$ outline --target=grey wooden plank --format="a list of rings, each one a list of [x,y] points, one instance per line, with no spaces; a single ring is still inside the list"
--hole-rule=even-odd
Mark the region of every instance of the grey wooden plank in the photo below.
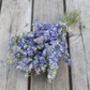
[[[8,51],[8,45],[10,36],[16,33],[16,32],[20,32],[25,31],[25,30],[30,31],[31,23],[30,24],[31,18],[31,0],[30,1],[28,0],[3,0],[1,12],[0,19],[0,90],[26,90],[28,89],[27,84],[28,86],[27,82],[28,82],[27,78],[24,77],[24,74],[26,73],[19,72],[15,70],[15,69],[10,66],[6,64]],[[25,28],[26,27],[24,27],[26,23],[29,23],[29,26]]]
[[[86,66],[87,70],[86,68],[87,80],[88,86],[88,90],[90,90],[90,24],[89,26],[90,22],[90,11],[88,10],[90,7],[90,0],[89,1],[87,0],[83,1],[85,0],[80,1],[82,0],[80,0],[78,6],[80,5],[80,9],[82,13],[81,14],[81,33],[83,44],[84,51],[85,57]],[[83,7],[84,4],[84,9]]]
[[[40,24],[41,23],[45,22],[48,23],[55,23],[61,19],[62,19],[63,15],[64,15],[63,0],[34,0],[34,9],[33,14],[34,18],[37,18]],[[66,64],[64,63],[59,64],[61,65],[61,67],[57,73],[57,75],[55,79],[53,80],[51,84],[47,82],[46,77],[46,75],[42,75],[38,76],[32,75],[31,78],[31,90],[61,90],[59,89],[64,90],[69,90],[69,86],[68,73],[68,68]]]
[[[72,31],[70,35],[70,48],[71,52],[72,68],[72,76],[73,90],[90,90],[89,85],[90,87],[90,70],[89,72],[90,68],[90,59],[89,61],[90,57],[89,55],[90,53],[90,42],[89,44],[90,35],[89,35],[90,33],[89,28],[90,28],[89,24],[90,20],[90,11],[89,13],[88,8],[90,8],[90,1],[86,0],[67,0],[67,12],[68,10],[72,10],[76,9],[81,11],[81,20],[79,24],[75,25],[72,26]],[[88,28],[83,28],[83,26],[87,27]]]

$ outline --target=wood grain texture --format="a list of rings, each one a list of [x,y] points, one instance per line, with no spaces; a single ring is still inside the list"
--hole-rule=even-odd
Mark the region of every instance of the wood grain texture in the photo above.
[[[90,1],[86,0],[66,0],[67,7],[67,11],[70,10],[68,11],[76,9],[81,11],[81,20],[79,24],[71,26],[73,27],[71,28],[73,28],[71,33],[70,36],[70,48],[71,52],[72,68],[72,76],[73,90],[90,90],[90,54],[89,56],[90,52],[90,32],[89,28],[90,30],[90,24],[89,26],[90,20],[90,11],[88,10],[90,7]]]
[[[19,32],[26,31],[24,30],[30,31],[31,23],[30,24],[31,18],[31,0],[30,1],[28,0],[3,0],[2,5],[1,13],[0,18],[0,90],[27,90],[27,84],[28,86],[27,81],[28,81],[27,78],[24,77],[24,73],[16,71],[15,69],[10,66],[6,64],[8,51],[8,45],[10,36],[16,34],[14,33]],[[26,27],[24,27],[26,23],[29,23],[29,26],[25,28]]]
[[[64,16],[64,11],[63,0],[34,0],[33,12],[33,16],[35,16],[32,18],[37,18],[39,23],[46,23],[44,22],[49,23],[57,23],[61,18],[62,20],[63,14]],[[66,64],[64,63],[59,64],[61,65],[61,67],[57,73],[57,75],[55,79],[53,80],[51,84],[47,82],[46,77],[46,75],[45,74],[40,76],[38,76],[32,75],[31,80],[31,90],[69,90],[69,86],[68,73],[68,68]]]

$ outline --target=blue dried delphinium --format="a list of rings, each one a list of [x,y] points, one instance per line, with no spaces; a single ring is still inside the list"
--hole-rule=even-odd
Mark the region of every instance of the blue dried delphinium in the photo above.
[[[63,32],[63,30],[67,27],[63,24],[59,23],[55,24],[52,24],[54,25],[48,24],[37,24],[37,26],[34,23],[34,27],[36,26],[36,30],[35,30],[32,32],[25,32],[18,35],[17,33],[15,36],[11,37],[10,44],[9,43],[10,49],[10,63],[15,65],[17,70],[25,71],[27,73],[31,73],[33,71],[37,74],[43,73],[44,72],[48,72],[48,74],[47,76],[49,80],[55,79],[54,78],[55,76],[57,71],[59,68],[59,67],[58,63],[62,60],[63,60],[69,64],[67,65],[71,65],[68,59],[69,56],[67,50],[68,46],[67,48],[66,36],[66,32]]]
[[[66,38],[67,34],[67,26],[71,24],[75,20],[76,16],[75,16],[73,21],[70,24],[69,18],[66,25],[66,23],[58,22],[57,24],[40,24],[36,23],[37,21],[37,19],[36,18],[33,24],[34,30],[35,31],[30,32],[26,32],[19,34],[14,35],[16,36],[11,37],[9,45],[9,49],[10,53],[9,62],[10,64],[15,65],[16,69],[19,70],[23,71],[27,73],[30,73],[35,72],[37,75],[42,73],[47,72],[47,76],[49,81],[53,80],[56,75],[57,72],[59,68],[59,64],[61,60],[65,61],[69,66],[71,66],[71,62],[69,60],[69,55],[67,49],[68,47]],[[65,18],[64,21],[67,20],[67,18]]]

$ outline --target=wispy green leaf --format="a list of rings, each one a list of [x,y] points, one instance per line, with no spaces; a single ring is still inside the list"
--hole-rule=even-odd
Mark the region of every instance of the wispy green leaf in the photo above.
[[[66,22],[67,24],[67,26],[69,26],[75,22],[78,22],[76,21],[80,20],[80,11],[74,10],[74,11],[66,13],[64,17],[63,22]]]

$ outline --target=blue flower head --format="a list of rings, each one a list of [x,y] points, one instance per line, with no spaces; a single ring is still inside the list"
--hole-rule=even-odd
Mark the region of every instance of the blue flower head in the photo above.
[[[48,72],[48,79],[53,80],[55,76],[57,71],[59,68],[59,64],[61,60],[65,61],[69,66],[71,66],[71,62],[69,60],[69,55],[67,51],[68,45],[66,41],[66,33],[64,33],[64,29],[65,27],[64,23],[62,26],[61,22],[59,22],[56,24],[48,24],[42,23],[44,24],[39,24],[35,23],[39,20],[35,19],[33,22],[33,26],[35,29],[35,31],[29,32],[25,32],[21,34],[16,34],[15,36],[11,37],[9,45],[10,46],[9,51],[10,49],[10,58],[11,58],[9,62],[12,62],[14,66],[15,65],[17,70],[20,70],[29,73],[35,72],[36,74],[40,74],[44,72]],[[29,26],[28,25],[28,23],[26,23],[25,27]]]

